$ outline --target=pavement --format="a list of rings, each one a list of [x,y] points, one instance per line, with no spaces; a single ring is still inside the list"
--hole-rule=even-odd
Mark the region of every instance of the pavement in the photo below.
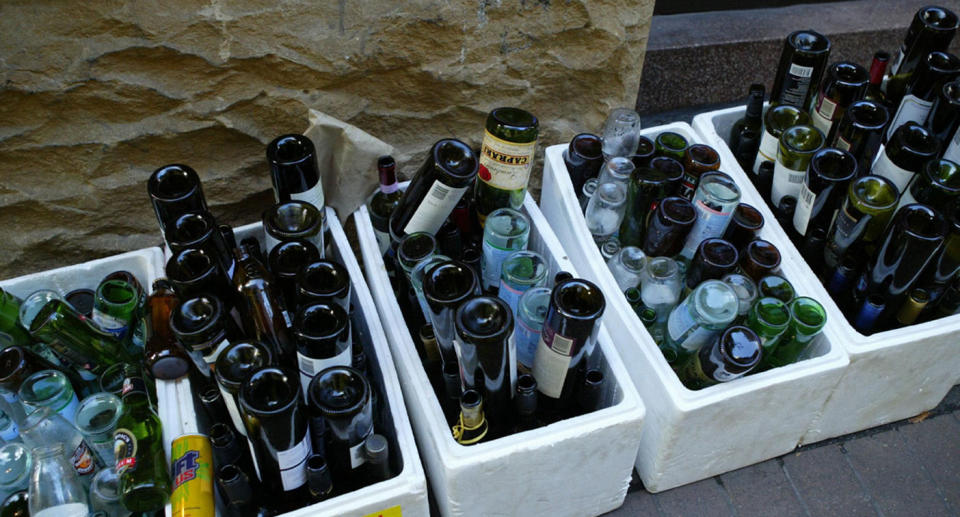
[[[845,517],[849,516],[916,517],[960,516],[960,385],[953,388],[937,408],[913,418],[799,448],[790,454],[674,489],[654,494],[647,492],[635,474],[623,506],[605,515],[609,517],[643,516],[656,517],[701,517],[724,516],[747,517]]]

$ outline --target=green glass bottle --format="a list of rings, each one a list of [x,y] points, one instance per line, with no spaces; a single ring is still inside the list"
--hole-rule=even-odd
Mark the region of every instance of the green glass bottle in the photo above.
[[[752,170],[754,175],[759,173],[760,165],[765,161],[776,162],[781,134],[789,128],[798,125],[805,125],[810,123],[809,113],[796,107],[788,105],[779,105],[768,108],[763,118],[763,132],[759,149]]]
[[[683,162],[685,152],[689,144],[686,138],[679,134],[674,132],[662,132],[656,136],[655,143],[656,155],[669,157]]]
[[[482,225],[486,215],[499,208],[507,208],[520,209],[524,199],[529,178],[534,162],[534,155],[539,132],[539,123],[536,117],[530,113],[521,109],[509,107],[501,107],[493,110],[488,114],[479,160],[476,189],[476,209]]]
[[[0,347],[4,347],[13,345],[22,346],[28,346],[31,341],[30,337],[26,330],[21,325],[19,321],[19,313],[21,301],[17,297],[0,288]]]
[[[753,330],[760,339],[764,355],[768,355],[773,352],[788,328],[790,320],[790,312],[787,304],[778,298],[767,296],[758,299],[749,311],[746,322],[746,326]]]
[[[898,128],[909,121],[924,124],[944,84],[948,83],[960,74],[960,58],[950,53],[935,51],[927,55],[921,62],[886,131],[886,138],[889,139]]]
[[[790,302],[795,298],[796,294],[794,287],[789,281],[782,277],[777,275],[770,275],[760,279],[757,285],[759,297],[774,297],[786,303]]]
[[[924,6],[916,12],[905,37],[884,78],[882,89],[889,103],[894,106],[898,106],[908,87],[914,74],[921,62],[933,51],[943,51],[948,48],[958,28],[958,16],[947,8],[932,6]]]
[[[137,320],[137,312],[140,300],[139,294],[134,287],[125,281],[117,279],[112,279],[100,283],[96,290],[92,319],[101,329],[122,340],[126,337]]]
[[[798,125],[788,129],[781,134],[771,193],[771,200],[774,206],[779,206],[783,197],[790,196],[795,198],[800,194],[801,186],[813,155],[822,148],[825,142],[824,134],[818,129],[811,125]]]
[[[29,333],[36,339],[45,342],[61,357],[73,367],[87,370],[97,376],[107,367],[119,362],[135,362],[134,358],[120,340],[93,325],[64,301],[57,299],[53,299],[46,303],[32,320]]]
[[[125,369],[125,378],[122,394],[123,408],[114,432],[114,447],[121,500],[126,510],[138,512],[162,510],[170,495],[170,481],[164,452],[162,426],[159,418],[151,407],[144,382],[136,368]]]
[[[897,187],[889,180],[879,176],[867,175],[850,182],[846,199],[837,214],[828,233],[826,246],[824,250],[824,260],[829,271],[836,268],[846,253],[863,253],[864,259],[872,255],[876,242],[881,236],[895,209],[899,195]]]
[[[928,161],[924,166],[921,173],[917,175],[901,196],[898,208],[916,202],[928,205],[944,213],[949,213],[960,197],[960,164],[946,159]]]
[[[850,152],[858,161],[858,170],[862,172],[869,171],[880,147],[884,129],[889,121],[890,114],[886,107],[878,102],[867,100],[861,100],[851,104],[848,108],[837,126],[829,146]]]
[[[820,303],[810,297],[797,297],[789,305],[791,317],[788,329],[773,353],[764,356],[762,363],[767,367],[775,367],[784,366],[795,362],[821,332],[827,320],[826,311]]]

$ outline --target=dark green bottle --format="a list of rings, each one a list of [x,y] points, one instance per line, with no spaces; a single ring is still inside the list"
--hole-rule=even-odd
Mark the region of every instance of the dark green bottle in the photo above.
[[[645,167],[633,170],[628,184],[626,206],[626,214],[620,228],[619,239],[622,246],[643,247],[649,213],[656,208],[659,201],[667,196],[668,192],[681,176],[674,172],[660,168]]]
[[[0,344],[4,347],[12,345],[25,346],[29,346],[31,339],[29,335],[19,322],[19,311],[22,301],[15,296],[0,288]]]
[[[32,321],[30,331],[33,337],[48,344],[55,352],[73,367],[90,371],[93,375],[98,375],[109,366],[119,362],[134,362],[135,360],[121,341],[96,327],[62,300],[54,299],[44,305]]]
[[[817,152],[811,160],[806,174],[803,179],[793,220],[793,226],[800,237],[809,236],[815,228],[826,232],[847,193],[848,184],[857,174],[857,161],[850,152],[832,148],[825,148]]]
[[[899,196],[897,187],[888,179],[878,176],[868,175],[856,179],[849,184],[847,196],[830,229],[827,238],[827,244],[824,250],[824,260],[829,271],[835,269],[847,253],[863,254],[864,259],[872,255],[876,241],[882,237],[882,233],[894,212]]]
[[[884,78],[882,89],[889,103],[894,106],[898,106],[907,89],[916,70],[922,61],[933,51],[943,51],[948,48],[958,28],[958,16],[948,9],[936,6],[925,6],[916,12],[905,37]]]
[[[758,152],[752,168],[753,175],[758,175],[762,163],[766,161],[776,162],[779,148],[780,135],[789,128],[798,125],[805,125],[810,123],[809,113],[794,106],[787,105],[769,106],[763,118],[763,131]]]
[[[831,65],[817,95],[813,108],[811,112],[813,125],[822,131],[829,141],[832,136],[833,130],[836,124],[842,117],[847,107],[853,102],[862,99],[869,85],[869,75],[866,69],[858,64],[850,62],[839,62]]]
[[[886,139],[889,139],[900,126],[910,121],[920,124],[924,124],[939,93],[944,84],[956,78],[960,71],[960,58],[950,53],[935,51],[925,57],[921,62],[886,131]]]
[[[170,495],[170,481],[164,453],[162,425],[159,418],[151,407],[144,382],[136,368],[130,368],[125,371],[126,376],[122,392],[123,410],[117,422],[114,438],[115,455],[121,501],[127,510],[135,512],[157,511],[163,508]]]
[[[507,207],[519,210],[523,204],[530,173],[533,167],[535,150],[539,132],[539,123],[536,117],[530,113],[519,108],[501,107],[493,110],[488,114],[479,160],[476,190],[476,209],[482,225],[488,214],[497,209]]]
[[[794,106],[806,112],[809,111],[827,64],[831,48],[831,44],[828,38],[812,30],[801,30],[791,33],[785,40],[770,98],[771,106],[783,104]]]
[[[744,117],[736,121],[731,128],[729,136],[730,149],[734,152],[735,157],[742,168],[746,171],[752,165],[759,147],[763,121],[763,107],[765,88],[763,84],[752,84],[750,87]],[[750,179],[754,179],[753,174]]]
[[[678,369],[678,374],[684,385],[691,389],[697,390],[719,383],[732,381],[745,375],[757,367],[761,358],[761,341],[751,328],[740,326],[731,326],[724,331],[713,343],[700,348],[698,352],[690,355]]]
[[[853,103],[848,107],[834,133],[829,146],[848,151],[858,160],[858,170],[864,172],[869,171],[879,149],[885,128],[890,118],[890,113],[882,104],[869,100],[862,100]]]
[[[939,143],[928,128],[914,122],[908,122],[895,130],[870,170],[870,174],[887,178],[896,186],[898,192],[903,192],[916,175],[928,161],[935,159],[940,148]]]
[[[899,206],[903,206],[917,202],[928,205],[944,213],[949,213],[960,198],[960,164],[945,159],[927,161],[921,172],[915,176],[913,180],[901,196]]]
[[[689,144],[686,138],[677,133],[668,131],[658,134],[655,139],[655,143],[656,155],[669,157],[682,162],[685,152]]]

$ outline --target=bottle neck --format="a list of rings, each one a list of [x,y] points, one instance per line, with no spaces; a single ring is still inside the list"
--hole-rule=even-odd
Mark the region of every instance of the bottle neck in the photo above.
[[[380,192],[384,194],[391,194],[395,192],[399,189],[399,186],[396,179],[395,166],[391,165],[390,166],[380,167],[378,169],[380,181]]]
[[[879,87],[882,82],[883,77],[886,71],[888,62],[888,56],[882,56],[874,55],[869,72],[870,84],[873,86]]]

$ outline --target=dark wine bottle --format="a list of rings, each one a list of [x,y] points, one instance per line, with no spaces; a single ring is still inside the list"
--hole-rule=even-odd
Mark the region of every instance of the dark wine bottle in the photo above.
[[[848,151],[858,160],[858,171],[865,173],[869,171],[875,159],[880,146],[885,129],[889,121],[889,111],[882,105],[876,102],[868,100],[853,102],[846,111],[834,134],[829,146]]]
[[[165,235],[167,226],[178,217],[187,213],[208,211],[199,177],[195,171],[188,166],[179,164],[171,164],[159,168],[152,173],[147,183],[147,190],[161,229]]]
[[[379,188],[373,195],[368,203],[369,213],[380,248],[381,254],[385,253],[390,246],[389,227],[389,218],[398,205],[403,194],[399,187],[395,171],[396,165],[392,156],[386,155],[379,157],[377,165],[379,177]]]
[[[574,192],[580,192],[587,179],[597,177],[604,161],[602,153],[602,143],[599,136],[589,133],[581,133],[573,137],[563,155],[566,168],[574,188]]]
[[[792,33],[785,39],[784,44],[770,97],[771,106],[783,104],[794,106],[804,111],[809,111],[817,88],[825,71],[831,48],[831,44],[828,38],[812,30],[800,30]]]
[[[722,238],[734,245],[736,249],[741,250],[751,241],[757,238],[758,233],[764,225],[764,219],[762,214],[754,207],[745,203],[739,203],[736,208],[733,216]]]
[[[182,300],[209,294],[215,296],[230,306],[234,304],[236,298],[230,278],[225,272],[214,257],[202,250],[190,248],[174,253],[168,261],[165,268],[166,277],[170,282],[178,297]]]
[[[944,51],[948,48],[958,28],[958,16],[948,9],[936,6],[926,6],[919,9],[914,16],[903,42],[887,71],[883,85],[883,91],[890,105],[898,107],[920,63],[933,51]]]
[[[685,281],[687,294],[703,281],[713,279],[720,279],[725,275],[734,271],[739,260],[739,253],[732,244],[722,239],[716,238],[709,238],[701,242],[687,271]]]
[[[720,160],[719,155],[716,150],[711,147],[704,144],[694,144],[687,147],[682,158],[684,172],[682,181],[680,187],[680,196],[688,199],[692,199],[699,184],[700,176],[706,172],[715,171],[720,168]]]
[[[263,213],[262,220],[264,231],[266,249],[267,255],[281,242],[293,240],[306,240],[315,245],[322,257],[325,244],[324,228],[326,224],[325,212],[322,208],[318,209],[306,201],[294,200],[276,204]]]
[[[455,314],[460,305],[469,298],[479,293],[479,283],[476,273],[463,263],[455,261],[448,261],[436,265],[429,269],[425,275],[423,285],[424,293],[430,312],[429,317],[431,321],[440,351],[443,364],[458,362],[454,348],[454,341],[456,333],[455,322]]]
[[[931,53],[922,60],[886,131],[886,141],[888,141],[897,129],[908,122],[915,122],[921,125],[925,122],[935,101],[938,96],[943,85],[957,77],[960,72],[960,58],[952,54],[936,51]]]
[[[224,272],[232,273],[234,265],[234,258],[232,252],[232,247],[228,246],[221,232],[213,215],[208,212],[195,212],[182,215],[174,220],[166,230],[165,237],[168,245],[174,253],[190,248],[200,249],[216,259]]]
[[[288,329],[292,322],[289,315],[283,308],[279,292],[271,276],[263,265],[253,257],[246,248],[236,248],[237,267],[234,277],[234,284],[242,301],[241,312],[247,335],[268,346],[279,365],[292,369],[297,364],[296,347],[290,338]]]
[[[239,410],[239,395],[242,387],[253,372],[259,369],[273,364],[273,357],[268,347],[260,343],[245,341],[238,341],[229,345],[219,356],[215,364],[215,377],[219,386],[229,395],[224,401],[230,414],[234,429],[241,433],[246,432]]]
[[[329,260],[319,260],[305,266],[300,273],[297,280],[298,286],[297,296],[298,304],[306,304],[313,301],[333,301],[349,312],[351,308],[351,281],[346,269],[342,264]]]
[[[914,177],[922,168],[925,163],[936,157],[939,151],[939,143],[930,131],[925,127],[913,122],[909,122],[897,128],[871,167],[870,174],[887,178],[895,185],[898,191],[902,193]]]
[[[903,206],[916,202],[922,203],[932,207],[944,213],[949,213],[960,198],[960,164],[946,159],[928,161],[902,194],[900,199],[899,206]]]
[[[202,357],[204,362],[212,367],[221,353],[233,342],[241,337],[241,332],[221,301],[213,295],[203,295],[183,301],[173,312],[170,317],[170,327],[178,342],[189,351]]]
[[[317,210],[323,212],[325,208],[325,201],[321,175],[318,166],[314,143],[306,136],[298,134],[286,134],[278,137],[267,145],[266,156],[270,168],[276,203],[283,203],[293,200],[301,200],[313,205]]]
[[[270,251],[268,259],[270,272],[272,273],[283,300],[283,305],[289,313],[296,312],[298,306],[297,297],[298,285],[297,281],[300,273],[306,266],[320,260],[321,254],[314,244],[306,240],[294,240],[281,242]]]
[[[308,387],[314,376],[327,368],[334,366],[352,366],[351,326],[348,314],[342,307],[334,303],[315,302],[302,307],[297,313],[294,326],[297,343],[297,355],[301,384],[305,396]]]
[[[750,170],[756,156],[759,147],[763,121],[763,105],[765,93],[765,88],[763,84],[750,84],[745,113],[744,117],[736,121],[731,128],[729,136],[730,149],[734,151],[735,157],[743,170]]]
[[[801,238],[810,234],[816,229],[826,232],[847,193],[848,184],[858,174],[857,161],[850,152],[832,148],[826,148],[817,152],[811,160],[798,197],[798,202],[793,219],[793,227]]]
[[[847,196],[828,233],[826,246],[824,250],[824,260],[829,271],[833,270],[849,252],[872,257],[877,242],[882,236],[883,231],[893,214],[899,196],[897,187],[889,180],[880,176],[866,175],[851,181],[847,190]]]
[[[960,81],[956,80],[947,83],[942,87],[928,117],[926,124],[934,135],[942,143],[942,158],[957,162],[960,158],[960,120]]]
[[[890,58],[890,53],[883,50],[879,50],[874,53],[869,72],[869,85],[863,99],[875,102],[882,105],[886,105],[886,97],[882,90],[882,83]]]
[[[656,208],[659,201],[667,196],[669,191],[680,179],[683,169],[679,168],[671,170],[660,168],[645,167],[633,170],[628,184],[626,206],[626,214],[620,228],[619,239],[622,246],[643,246],[649,213]]]
[[[960,210],[955,206],[948,212],[940,211],[945,215],[948,225],[947,232],[942,249],[926,267],[916,285],[923,289],[927,294],[929,304],[931,308],[938,303],[942,295],[947,288],[952,279],[957,278],[960,273]]]
[[[755,331],[743,326],[730,326],[711,345],[703,346],[698,352],[689,356],[683,365],[678,368],[680,380],[689,388],[696,390],[720,383],[732,381],[749,373],[759,365],[762,352],[761,342]]]
[[[666,197],[660,201],[651,217],[644,237],[643,250],[646,255],[651,257],[660,256],[666,256],[671,257],[679,253],[683,248],[687,238],[697,218],[697,213],[690,201],[680,197]]]
[[[832,137],[833,131],[837,121],[841,119],[846,109],[849,105],[863,97],[869,84],[869,75],[866,69],[858,64],[844,61],[832,64],[827,70],[826,76],[819,90],[811,113],[813,125],[822,131],[829,141]]]

